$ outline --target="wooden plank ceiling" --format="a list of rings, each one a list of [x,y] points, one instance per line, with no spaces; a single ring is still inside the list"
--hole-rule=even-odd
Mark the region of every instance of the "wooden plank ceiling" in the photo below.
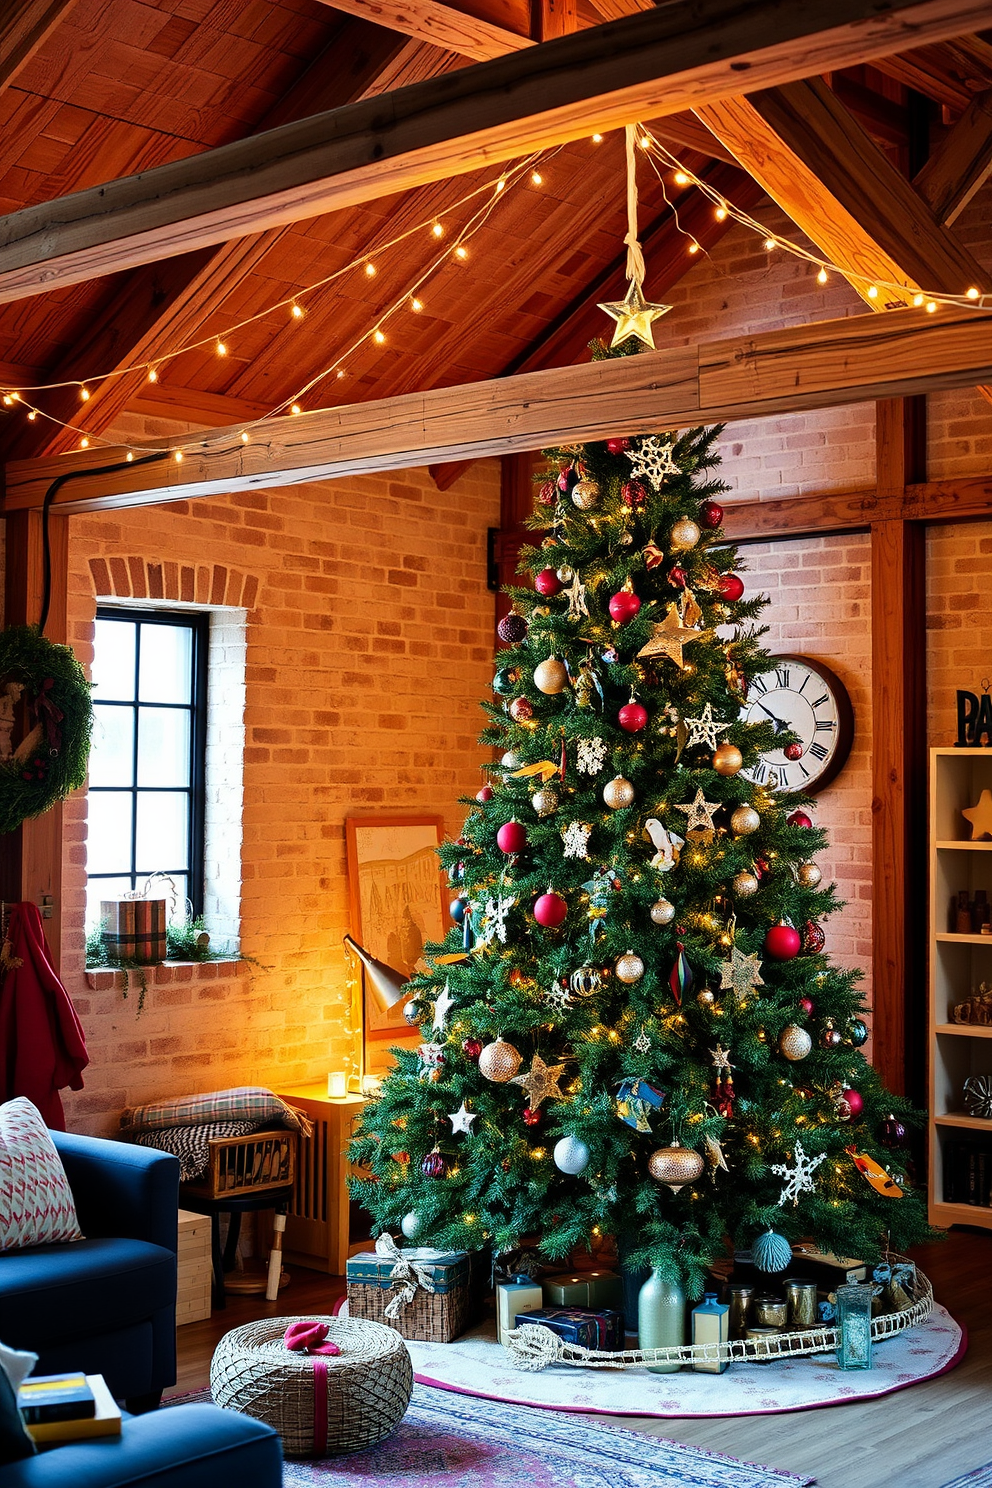
[[[129,410],[213,427],[252,419],[278,404],[350,346],[342,378],[315,389],[306,406],[385,398],[585,360],[587,340],[605,329],[595,301],[622,293],[622,137],[614,131],[600,143],[583,138],[557,150],[507,195],[460,262],[449,254],[418,294],[425,308],[388,322],[384,346],[362,340],[381,311],[430,264],[440,245],[430,226],[441,219],[450,238],[469,214],[454,205],[496,171],[478,172],[0,306],[0,384],[62,382],[151,360],[158,364],[154,385],[142,371],[93,385],[85,405],[75,387],[37,395],[40,408],[102,436]],[[647,0],[433,0],[339,0],[8,0],[0,25],[0,214],[10,214],[487,59],[525,51],[534,43],[652,8]],[[955,238],[953,220],[992,170],[992,32],[947,40],[657,122],[658,136],[720,193],[760,218],[766,192],[837,261],[905,284],[958,291],[992,284]],[[649,292],[659,297],[699,260],[688,252],[693,238],[707,250],[731,227],[699,191],[644,172],[640,182]],[[14,407],[0,419],[0,460],[29,459],[75,449],[80,436]],[[376,266],[374,279],[359,268],[304,298],[302,321],[284,311],[225,337],[227,356],[218,357],[211,340],[237,321],[299,293],[362,255]],[[930,161],[919,171],[918,149],[922,100],[929,111]],[[171,360],[170,349],[203,337],[209,344]],[[424,227],[397,249],[383,245],[417,223]]]

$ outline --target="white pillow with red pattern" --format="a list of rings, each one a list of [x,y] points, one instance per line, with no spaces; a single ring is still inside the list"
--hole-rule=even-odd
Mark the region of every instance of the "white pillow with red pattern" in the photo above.
[[[19,1097],[0,1106],[0,1253],[44,1244],[74,1241],[82,1238],[71,1188],[61,1160],[40,1112],[28,1098]]]

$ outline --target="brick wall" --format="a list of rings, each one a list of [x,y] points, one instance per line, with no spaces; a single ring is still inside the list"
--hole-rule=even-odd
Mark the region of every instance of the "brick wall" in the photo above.
[[[953,744],[957,736],[956,692],[959,687],[982,695],[983,680],[992,678],[992,612],[988,598],[992,567],[992,521],[940,525],[929,529],[927,544],[927,626],[928,738],[932,746]]]
[[[987,474],[992,467],[992,406],[975,388],[934,392],[928,396],[928,474],[930,479],[938,480]],[[992,217],[992,181],[988,181],[955,223],[953,230],[978,261],[988,268],[992,268],[992,239],[988,225]]]

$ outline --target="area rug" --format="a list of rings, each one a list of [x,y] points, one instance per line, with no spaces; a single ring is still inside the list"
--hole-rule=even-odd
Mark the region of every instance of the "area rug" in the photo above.
[[[539,1372],[518,1372],[496,1340],[491,1323],[476,1329],[450,1344],[409,1343],[418,1382],[473,1396],[559,1411],[603,1413],[616,1416],[697,1417],[788,1412],[873,1399],[947,1372],[965,1355],[966,1334],[945,1309],[936,1304],[928,1321],[875,1346],[869,1371],[841,1371],[833,1355],[784,1360],[763,1364],[734,1364],[720,1376],[685,1371],[659,1376],[640,1366],[621,1370],[592,1370],[556,1365]]]
[[[409,1410],[395,1434],[376,1447],[344,1457],[284,1464],[284,1488],[691,1488],[803,1488],[816,1480],[748,1463],[696,1447],[612,1427],[595,1426],[563,1416],[482,1400],[464,1398],[417,1384]],[[208,1399],[207,1391],[166,1402],[171,1405]]]
[[[958,1477],[942,1486],[944,1488],[992,1488],[992,1462]]]

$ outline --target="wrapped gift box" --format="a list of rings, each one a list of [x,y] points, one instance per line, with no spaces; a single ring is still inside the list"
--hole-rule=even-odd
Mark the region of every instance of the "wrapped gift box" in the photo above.
[[[102,943],[112,959],[147,965],[164,961],[167,954],[166,919],[166,900],[145,898],[102,901],[100,906]]]
[[[386,1308],[402,1289],[403,1281],[393,1273],[398,1269],[394,1260],[371,1252],[361,1253],[347,1260],[347,1292],[350,1316],[380,1322],[397,1330],[401,1336],[412,1341],[449,1342],[464,1331],[469,1319],[470,1262],[466,1252],[444,1253],[432,1249],[410,1248],[402,1251],[402,1261],[415,1266],[429,1277],[433,1290],[418,1284],[410,1301],[393,1318],[385,1315]]]
[[[622,1350],[624,1343],[624,1320],[622,1314],[611,1309],[592,1310],[577,1308],[542,1308],[516,1313],[516,1327],[529,1323],[548,1327],[565,1341],[590,1349],[610,1351]]]
[[[622,1280],[617,1273],[603,1270],[586,1272],[565,1273],[547,1278],[542,1282],[544,1302],[550,1306],[623,1310],[623,1293]]]
[[[516,1327],[518,1315],[522,1312],[530,1312],[541,1309],[544,1301],[541,1283],[525,1275],[516,1275],[508,1280],[497,1284],[496,1291],[497,1304],[496,1309],[498,1338],[501,1343],[505,1341],[505,1335]]]

